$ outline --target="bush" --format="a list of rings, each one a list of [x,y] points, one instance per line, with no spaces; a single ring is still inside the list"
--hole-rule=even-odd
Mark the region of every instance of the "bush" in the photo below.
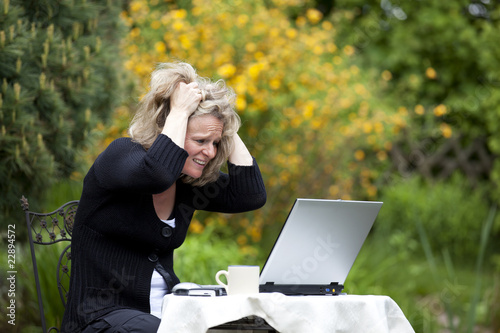
[[[215,274],[220,270],[226,270],[229,265],[258,265],[255,249],[248,247],[244,248],[240,248],[234,239],[227,238],[223,239],[216,234],[214,226],[207,226],[202,233],[198,233],[191,232],[182,246],[175,251],[175,271],[182,282],[194,282],[200,284],[216,284],[215,279]]]
[[[420,223],[427,234],[431,248],[436,252],[448,251],[452,257],[461,260],[471,261],[476,260],[482,225],[488,216],[489,204],[485,198],[485,194],[478,188],[472,189],[465,179],[458,174],[446,182],[428,182],[416,176],[408,179],[404,179],[385,189],[381,199],[384,203],[376,223],[375,233],[386,238],[401,251],[409,251],[415,254],[415,250],[421,249],[418,227]],[[500,218],[497,217],[495,225],[497,233],[500,226]],[[491,238],[489,244],[493,243]]]
[[[0,191],[4,194],[0,199],[0,224],[5,225],[16,218],[19,197],[24,194],[35,202],[45,194],[50,185],[70,176],[81,164],[81,152],[91,145],[92,131],[97,121],[106,120],[123,97],[123,81],[121,77],[120,58],[118,45],[122,31],[119,16],[121,2],[96,0],[74,2],[54,0],[41,1],[2,0],[0,4],[2,10],[0,16]]]
[[[28,243],[17,243],[16,250],[16,289],[15,293],[16,309],[16,325],[12,326],[5,321],[0,322],[0,331],[5,332],[22,332],[24,333],[41,331],[41,322],[39,313],[38,300],[29,247]],[[56,269],[60,253],[66,244],[59,243],[54,246],[38,246],[36,250],[40,283],[42,287],[42,296],[47,327],[56,326],[60,325],[64,311],[57,287],[56,274]],[[0,289],[2,296],[0,303],[0,307],[5,310],[10,300],[7,296],[7,284],[2,284]],[[7,257],[3,255],[0,259],[0,267],[7,267]],[[6,282],[6,270],[0,272],[0,279]],[[4,248],[7,246],[0,240],[0,245]]]

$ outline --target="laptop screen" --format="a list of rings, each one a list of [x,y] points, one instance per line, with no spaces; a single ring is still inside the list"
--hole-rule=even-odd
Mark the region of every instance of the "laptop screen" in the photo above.
[[[343,284],[369,232],[382,205],[381,202],[310,199],[297,199],[294,204],[267,260],[261,272],[260,279],[261,285],[271,282],[277,284],[323,284],[338,283]]]

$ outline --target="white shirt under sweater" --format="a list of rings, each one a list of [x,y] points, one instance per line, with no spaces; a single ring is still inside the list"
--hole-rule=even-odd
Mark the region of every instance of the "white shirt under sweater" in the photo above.
[[[150,306],[151,314],[161,319],[161,310],[163,298],[169,291],[168,286],[163,278],[155,268],[153,273],[151,281],[150,302]],[[160,220],[163,222],[170,226],[170,227],[175,228],[175,218],[170,220]]]

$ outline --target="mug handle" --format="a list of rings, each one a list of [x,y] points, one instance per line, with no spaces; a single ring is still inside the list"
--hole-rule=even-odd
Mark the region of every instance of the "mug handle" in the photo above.
[[[223,286],[227,290],[228,288],[229,287],[220,280],[220,276],[222,275],[226,276],[226,278],[227,280],[229,275],[228,271],[222,270],[216,273],[215,279],[219,285]]]

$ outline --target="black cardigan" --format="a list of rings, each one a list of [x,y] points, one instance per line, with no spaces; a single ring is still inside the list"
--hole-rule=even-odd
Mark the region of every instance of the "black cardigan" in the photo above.
[[[69,296],[62,324],[62,332],[78,332],[94,319],[116,309],[131,308],[150,313],[149,299],[151,278],[154,270],[160,264],[170,288],[179,281],[173,270],[173,251],[183,243],[195,209],[228,213],[244,212],[262,207],[266,200],[265,187],[258,167],[254,159],[253,166],[237,166],[228,162],[228,175],[221,172],[218,181],[199,187],[194,187],[178,180],[188,154],[164,135],[159,136],[148,151],[127,137],[116,140],[98,157],[86,176],[73,231],[72,248],[72,267]],[[176,200],[174,210],[177,227],[171,228],[159,220],[154,209],[152,194],[162,192],[171,186],[176,181]]]

